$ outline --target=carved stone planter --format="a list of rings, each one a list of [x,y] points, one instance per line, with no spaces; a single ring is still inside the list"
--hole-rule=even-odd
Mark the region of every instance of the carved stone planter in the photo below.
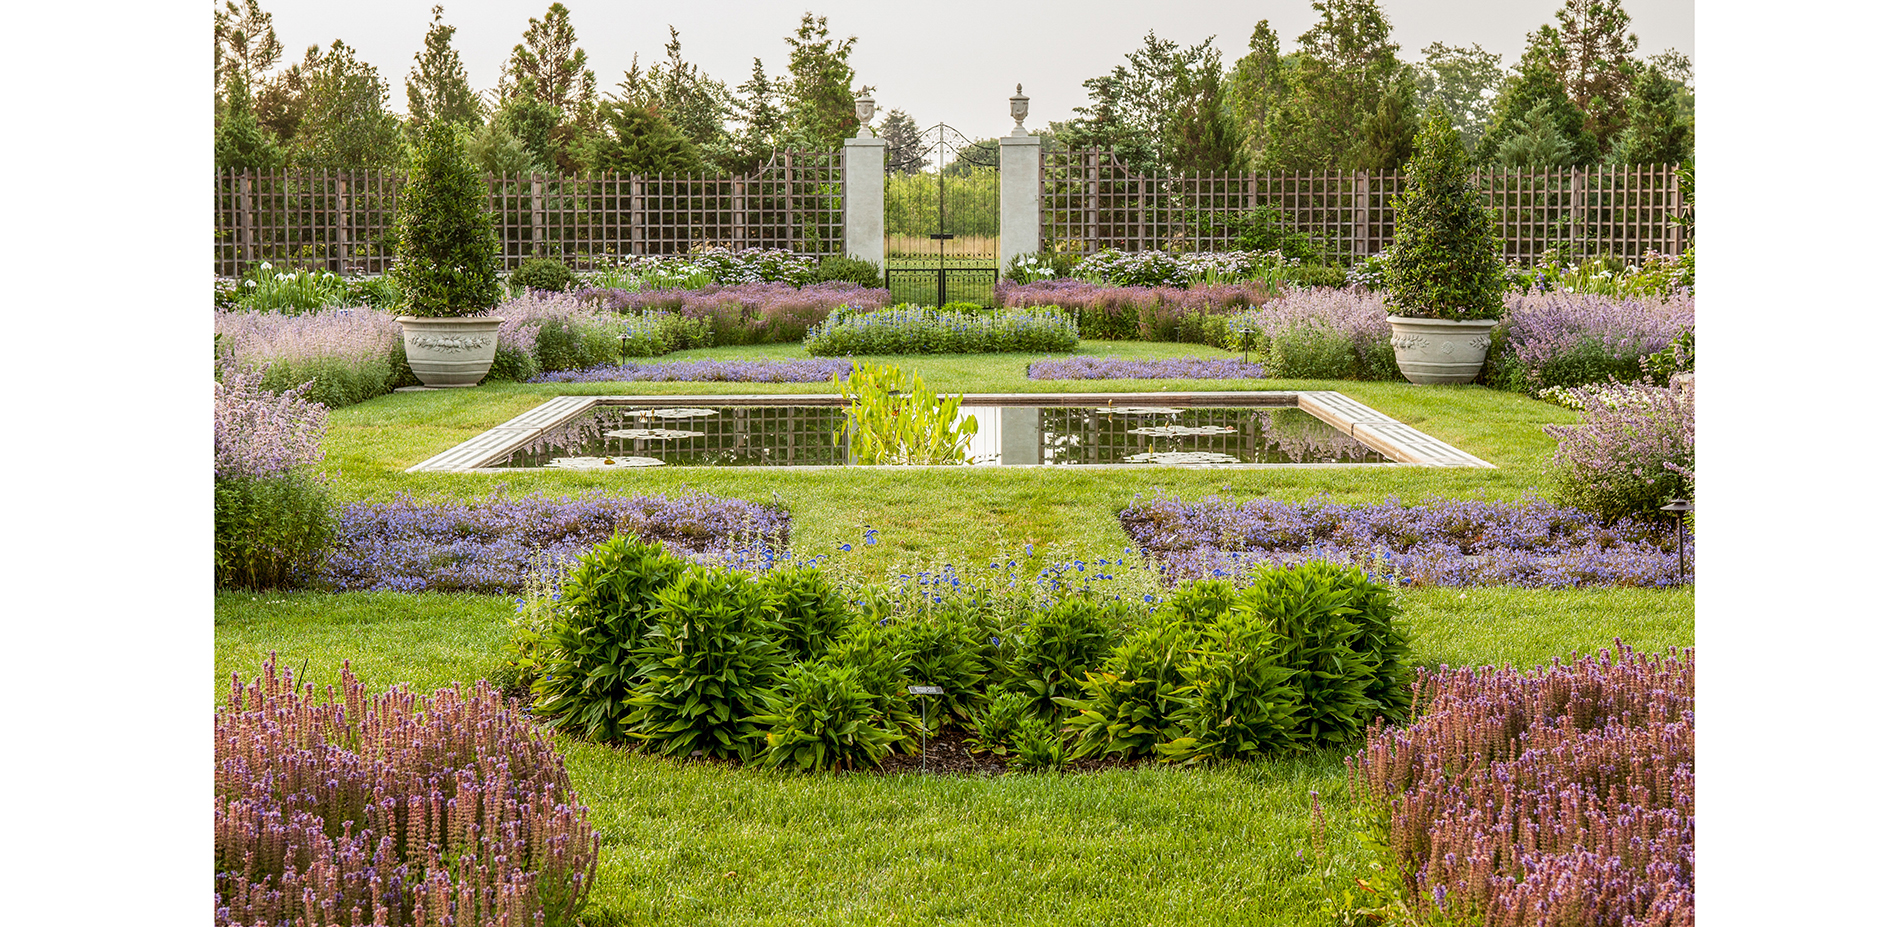
[[[1496,320],[1457,321],[1390,316],[1388,320],[1393,330],[1392,340],[1398,367],[1407,380],[1415,384],[1465,384],[1473,382],[1480,373],[1488,351],[1492,329],[1498,324]]]
[[[498,330],[503,320],[496,317],[426,318],[403,316],[397,319],[401,327],[407,360],[419,380],[426,386],[433,388],[474,387],[487,374],[494,360],[498,339]]]

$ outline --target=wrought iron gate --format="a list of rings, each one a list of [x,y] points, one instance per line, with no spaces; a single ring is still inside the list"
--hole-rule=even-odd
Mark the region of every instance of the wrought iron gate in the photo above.
[[[893,304],[943,305],[953,302],[967,302],[986,307],[994,306],[994,290],[998,277],[999,194],[996,141],[973,143],[954,128],[941,123],[921,132],[919,148],[908,157],[894,152],[887,166],[886,201],[886,282]]]

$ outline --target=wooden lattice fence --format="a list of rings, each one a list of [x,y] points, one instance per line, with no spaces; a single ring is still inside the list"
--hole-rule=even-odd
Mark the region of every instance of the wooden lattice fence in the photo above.
[[[1249,175],[1142,176],[1127,171],[1108,151],[1045,149],[1041,154],[1042,238],[1045,249],[1085,254],[1108,248],[1122,250],[1220,251],[1235,247],[1231,222],[1262,204],[1277,205],[1291,227],[1311,235],[1326,258],[1342,262],[1378,252],[1393,240],[1396,197],[1405,189],[1402,171],[1320,171]],[[1574,256],[1613,255],[1636,259],[1649,250],[1676,256],[1690,243],[1687,228],[1669,220],[1689,214],[1672,165],[1635,165],[1541,171],[1483,170],[1472,175],[1482,198],[1496,216],[1506,260],[1528,263],[1552,248],[1564,247]]]
[[[508,269],[533,256],[560,256],[576,264],[604,256],[680,253],[697,244],[785,248],[803,253],[828,254],[841,250],[843,173],[840,153],[780,152],[769,165],[750,175],[567,176],[537,175],[489,177],[488,208],[497,215],[503,265]],[[392,258],[401,175],[249,173],[220,173],[216,177],[214,261],[217,275],[235,276],[260,261],[346,273],[385,272]]]

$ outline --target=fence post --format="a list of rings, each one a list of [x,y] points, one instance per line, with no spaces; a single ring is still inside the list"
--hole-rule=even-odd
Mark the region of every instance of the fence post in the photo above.
[[[1583,169],[1573,167],[1570,173],[1569,208],[1569,248],[1572,260],[1581,263],[1585,257],[1583,253],[1583,224],[1585,220],[1584,181],[1585,175]]]
[[[544,217],[543,181],[537,172],[531,175],[531,195],[530,212],[531,234],[531,257],[543,257]]]
[[[1353,251],[1355,262],[1362,260],[1370,254],[1370,195],[1369,172],[1361,170],[1353,174]]]
[[[881,274],[885,265],[884,193],[886,140],[871,136],[869,120],[875,105],[867,89],[856,98],[860,126],[858,136],[844,139],[844,255],[875,263]]]
[[[334,183],[333,222],[335,229],[336,246],[334,256],[331,262],[333,271],[339,275],[347,273],[347,256],[349,252],[350,228],[348,182],[347,174],[337,178]]]
[[[253,212],[252,181],[250,173],[246,172],[238,176],[238,204],[237,216],[239,228],[239,240],[242,263],[240,268],[234,269],[233,277],[240,274],[256,261],[256,218]]]

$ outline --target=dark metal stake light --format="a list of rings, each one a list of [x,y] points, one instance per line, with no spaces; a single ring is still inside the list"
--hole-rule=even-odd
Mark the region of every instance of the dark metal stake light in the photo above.
[[[1251,345],[1251,336],[1255,334],[1255,330],[1244,326],[1235,332],[1241,337],[1243,347],[1243,364],[1248,362],[1248,355]]]
[[[1679,585],[1686,574],[1686,553],[1684,545],[1684,522],[1686,514],[1695,512],[1693,504],[1687,500],[1677,498],[1671,500],[1661,507],[1660,511],[1674,515],[1676,521],[1678,549]]]

